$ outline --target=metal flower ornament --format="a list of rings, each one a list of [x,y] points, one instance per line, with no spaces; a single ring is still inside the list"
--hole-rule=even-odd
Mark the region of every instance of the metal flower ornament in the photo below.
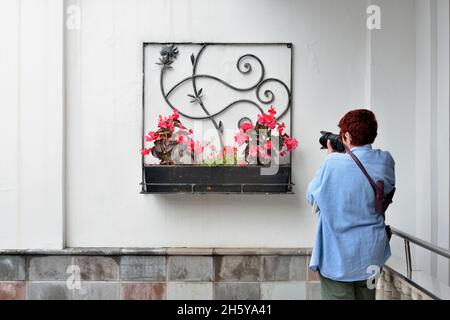
[[[165,68],[172,68],[171,65],[174,61],[179,53],[177,47],[173,44],[171,45],[164,46],[160,52],[161,56],[159,60],[160,61],[155,64],[163,66],[163,70]]]

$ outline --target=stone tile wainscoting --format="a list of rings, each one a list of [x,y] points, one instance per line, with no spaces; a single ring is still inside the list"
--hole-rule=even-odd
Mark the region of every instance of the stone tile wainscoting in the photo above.
[[[262,300],[285,299],[320,299],[320,283],[317,275],[307,269],[311,249],[168,249],[66,249],[52,252],[40,251],[0,251],[0,299],[145,299],[187,299],[191,300],[202,299],[230,300],[239,299]]]
[[[430,296],[423,290],[409,281],[407,281],[405,277],[394,271],[389,268],[384,268],[384,269],[378,283],[377,289],[377,300],[435,300]],[[435,281],[435,285],[439,282]]]

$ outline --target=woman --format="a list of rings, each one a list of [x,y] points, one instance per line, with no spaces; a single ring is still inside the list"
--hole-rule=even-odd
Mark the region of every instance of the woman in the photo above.
[[[391,254],[383,216],[375,211],[375,193],[366,177],[351,157],[347,154],[335,152],[328,140],[328,155],[314,178],[309,185],[307,193],[307,199],[310,204],[316,204],[319,216],[315,243],[311,259],[310,270],[319,272],[321,280],[321,291],[322,299],[375,300],[375,285],[370,285],[377,274],[373,274],[382,268]],[[372,149],[372,145],[377,135],[378,124],[374,114],[368,110],[361,109],[349,112],[339,122],[341,140],[359,159],[374,180],[384,180],[386,194],[395,186],[394,161],[390,153],[382,150]]]

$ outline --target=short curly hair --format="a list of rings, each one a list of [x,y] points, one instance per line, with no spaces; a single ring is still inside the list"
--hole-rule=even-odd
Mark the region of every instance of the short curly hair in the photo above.
[[[348,131],[352,138],[352,145],[356,146],[360,146],[368,144],[372,144],[377,136],[378,123],[374,114],[372,111],[364,109],[359,109],[348,112],[340,121],[338,125],[340,129],[340,136],[342,137]]]

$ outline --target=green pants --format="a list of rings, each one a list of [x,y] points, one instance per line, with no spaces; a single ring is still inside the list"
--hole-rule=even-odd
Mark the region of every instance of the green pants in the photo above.
[[[367,281],[347,282],[343,282],[335,281],[320,275],[321,283],[321,296],[322,300],[375,300],[376,294],[376,289],[369,289],[367,285]]]

